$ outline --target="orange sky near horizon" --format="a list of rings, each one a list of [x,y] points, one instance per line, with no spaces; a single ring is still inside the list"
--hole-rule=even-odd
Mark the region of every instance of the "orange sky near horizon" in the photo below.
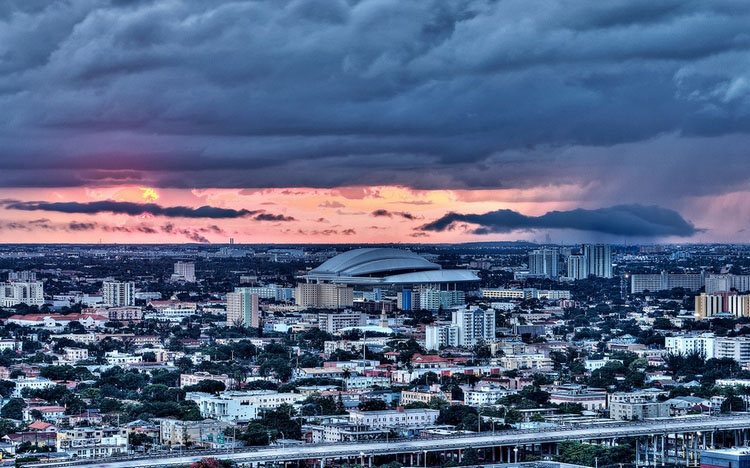
[[[205,206],[239,210],[243,209],[294,218],[290,221],[262,221],[249,217],[226,219],[169,217],[146,214],[135,216],[114,213],[74,214],[46,211],[21,211],[0,204],[0,243],[173,243],[194,242],[227,243],[231,237],[238,243],[442,243],[502,240],[543,240],[550,233],[552,241],[573,243],[586,239],[585,233],[575,232],[565,235],[548,230],[511,232],[506,234],[477,235],[470,232],[473,226],[461,222],[453,229],[442,232],[422,232],[419,227],[452,211],[460,213],[483,213],[500,209],[510,209],[526,215],[537,216],[553,210],[600,207],[595,200],[589,200],[585,188],[574,185],[559,185],[522,189],[460,190],[417,190],[401,186],[359,186],[332,188],[182,189],[127,186],[34,189],[28,188],[0,189],[0,200],[7,200],[84,203],[107,200],[141,203],[154,203],[164,207],[183,206],[194,208]],[[722,214],[750,210],[742,208],[747,192],[692,198],[677,208],[702,215],[691,219],[697,227],[721,225],[722,229],[707,230],[690,239],[658,239],[673,242],[734,241],[741,235],[740,218],[733,222]],[[375,210],[387,210],[390,216],[374,216]],[[626,242],[630,239],[613,239]]]
[[[194,208],[207,205],[220,208],[258,210],[271,214],[292,217],[293,221],[258,221],[248,217],[232,219],[175,218],[146,214],[139,216],[112,213],[74,214],[44,211],[1,210],[5,226],[0,226],[0,243],[66,242],[79,243],[153,243],[192,242],[186,231],[195,232],[212,243],[224,243],[233,237],[237,243],[314,243],[457,242],[487,240],[487,236],[479,236],[468,233],[468,226],[440,233],[424,233],[417,230],[419,226],[436,219],[448,212],[479,213],[508,208],[532,215],[542,214],[551,209],[566,209],[575,205],[572,201],[553,201],[549,195],[575,191],[575,187],[559,187],[528,190],[416,190],[399,186],[318,188],[226,189],[167,189],[129,186],[0,190],[0,198],[24,201],[70,202],[89,202],[107,200],[158,204],[162,206],[186,206]],[[170,223],[182,232],[166,232],[162,227]],[[387,210],[391,216],[373,216],[375,210]],[[491,237],[513,239],[519,238],[518,233]],[[71,229],[71,223],[75,223],[78,229]]]

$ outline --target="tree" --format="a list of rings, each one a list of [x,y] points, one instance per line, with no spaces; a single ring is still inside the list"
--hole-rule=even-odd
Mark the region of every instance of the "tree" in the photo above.
[[[12,398],[9,402],[4,405],[0,411],[0,417],[5,418],[17,420],[21,420],[23,417],[24,400],[21,398]]]
[[[15,388],[16,384],[14,382],[7,380],[0,380],[0,395],[5,398],[9,397]]]
[[[239,436],[247,445],[254,446],[264,446],[269,444],[269,435],[267,429],[259,422],[251,422],[243,433]]]
[[[178,359],[175,361],[176,368],[177,367],[184,373],[190,372],[193,366],[193,362],[188,358],[187,357],[183,357]]]
[[[467,447],[463,452],[461,463],[463,465],[471,466],[472,465],[478,465],[479,461],[478,454],[476,449],[472,447]]]
[[[198,461],[191,464],[189,468],[223,468],[223,465],[217,459],[213,458],[205,457]]]
[[[183,389],[187,392],[202,392],[216,394],[225,390],[226,388],[224,383],[216,380],[210,379],[201,380],[201,381],[194,385],[188,386]]]
[[[386,410],[387,408],[385,401],[378,399],[367,399],[360,402],[357,408],[362,411],[377,411]]]
[[[521,422],[523,418],[521,412],[514,408],[512,408],[507,411],[504,419],[506,424],[513,424]]]

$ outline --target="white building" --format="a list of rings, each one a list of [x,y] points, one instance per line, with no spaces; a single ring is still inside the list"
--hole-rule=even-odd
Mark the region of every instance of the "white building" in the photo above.
[[[665,348],[669,354],[673,354],[686,356],[696,352],[702,355],[706,359],[714,358],[714,343],[715,339],[713,334],[707,333],[702,335],[670,336],[665,337]]]
[[[98,458],[111,456],[128,452],[128,436],[126,428],[110,427],[81,427],[57,432],[56,448],[58,452],[65,452],[76,458]]]
[[[464,404],[477,407],[496,404],[497,400],[511,393],[510,391],[500,386],[489,385],[485,385],[475,389],[469,390],[464,392]]]
[[[439,323],[434,325],[429,325],[425,327],[425,348],[428,350],[438,350],[444,346],[458,346],[459,340],[459,327],[446,323]]]
[[[481,341],[492,342],[495,338],[495,313],[494,309],[483,310],[477,307],[457,310],[452,313],[451,323],[441,322],[425,327],[425,348],[429,350],[436,350],[443,346],[460,347],[472,347]]]
[[[587,258],[583,255],[569,255],[567,258],[567,278],[573,280],[578,280],[587,279],[589,275],[588,264]]]
[[[431,409],[400,409],[394,410],[370,411],[349,410],[349,420],[350,424],[363,425],[374,428],[419,427],[434,425],[440,411]]]
[[[32,271],[13,271],[8,273],[8,281],[13,282],[17,281],[26,282],[34,282],[37,280],[37,276],[36,272]]]
[[[40,306],[44,304],[43,285],[42,281],[12,281],[7,283],[0,283],[0,306],[5,307],[12,307],[24,303],[30,306]]]
[[[10,397],[17,398],[22,397],[23,390],[27,389],[32,390],[36,390],[48,388],[57,385],[55,382],[43,377],[34,377],[28,378],[20,377],[11,381],[15,383],[15,387]]]
[[[126,306],[131,306],[135,304],[135,283],[131,282],[103,281],[102,292],[104,305],[113,307]]]
[[[65,358],[73,362],[75,362],[88,359],[89,355],[88,349],[84,348],[65,347],[63,350],[63,354]]]
[[[212,380],[224,383],[226,389],[231,388],[235,383],[234,379],[225,374],[217,375],[211,374],[207,372],[198,371],[192,374],[180,374],[180,388],[195,385],[205,380]]]
[[[583,255],[586,259],[587,265],[587,274],[603,278],[612,278],[612,258],[611,245],[603,244],[585,244],[583,247]]]
[[[550,248],[532,250],[529,254],[529,276],[549,278],[556,279],[559,275],[558,259],[559,253],[558,249]]]
[[[255,391],[226,391],[216,395],[200,392],[189,392],[185,395],[187,400],[195,401],[200,411],[202,417],[225,421],[248,421],[257,418],[262,410],[273,409],[277,408],[283,404],[288,404],[292,405],[305,399],[306,395],[291,393],[281,393],[270,390],[259,390]]]
[[[736,360],[742,367],[750,362],[750,339],[743,337],[717,337],[714,341],[714,358],[720,359],[723,358],[730,358]]]
[[[426,310],[431,310],[448,309],[459,306],[463,306],[465,303],[465,292],[461,290],[442,290],[438,288],[421,288],[418,293],[419,303],[419,308]]]
[[[105,352],[105,359],[109,365],[113,365],[122,366],[134,363],[138,363],[142,362],[142,355],[137,355],[125,353],[121,353],[117,350],[113,350],[115,351]]]
[[[337,334],[341,329],[363,326],[367,325],[367,315],[360,312],[345,311],[340,313],[320,313],[318,316],[318,328],[331,334]]]
[[[491,309],[487,310],[483,310],[477,307],[473,307],[468,309],[460,309],[452,313],[452,325],[458,327],[458,346],[473,346],[481,341],[490,342],[494,341],[495,337],[495,311]]]
[[[367,376],[358,375],[356,376],[352,376],[344,381],[346,390],[358,390],[372,388],[377,386],[380,387],[390,387],[391,381],[389,377]]]
[[[191,262],[185,262],[179,261],[174,264],[174,273],[172,276],[173,280],[189,282],[196,282],[195,269],[195,263]]]

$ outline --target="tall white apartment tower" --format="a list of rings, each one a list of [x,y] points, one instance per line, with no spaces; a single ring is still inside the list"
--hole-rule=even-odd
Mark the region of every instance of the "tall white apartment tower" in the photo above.
[[[176,279],[181,279],[187,282],[196,282],[195,269],[195,263],[191,262],[185,262],[179,261],[174,264],[174,272],[173,277],[176,277]]]
[[[104,281],[102,289],[103,301],[106,306],[118,307],[123,306],[130,306],[135,305],[135,286],[134,282]]]
[[[534,250],[529,253],[529,275],[532,276],[550,278],[556,278],[559,276],[558,263],[558,259],[559,253],[557,249],[544,248]]]
[[[43,281],[12,281],[7,283],[0,283],[0,306],[5,307],[12,307],[24,303],[30,306],[41,306],[44,304],[43,287]]]
[[[567,258],[567,278],[574,280],[578,280],[587,279],[589,275],[588,265],[587,258],[583,255],[569,255]]]
[[[227,294],[227,325],[232,326],[239,324],[240,326],[247,327],[258,328],[260,325],[259,294],[248,291],[249,288],[236,288],[235,291]]]
[[[452,326],[458,327],[458,346],[473,346],[481,341],[492,342],[495,338],[495,313],[493,309],[483,310],[477,307],[467,309],[461,309],[453,312],[452,317]]]
[[[582,247],[583,253],[586,258],[588,266],[588,274],[603,278],[612,278],[612,256],[611,245],[605,244],[584,244]]]

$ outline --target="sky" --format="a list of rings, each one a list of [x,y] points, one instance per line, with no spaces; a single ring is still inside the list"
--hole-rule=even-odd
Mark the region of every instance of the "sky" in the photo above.
[[[0,3],[0,242],[137,242],[266,243],[465,242],[521,239],[560,242],[747,242],[750,212],[750,3],[733,1],[637,0],[586,2],[575,0],[250,0],[6,0]]]

